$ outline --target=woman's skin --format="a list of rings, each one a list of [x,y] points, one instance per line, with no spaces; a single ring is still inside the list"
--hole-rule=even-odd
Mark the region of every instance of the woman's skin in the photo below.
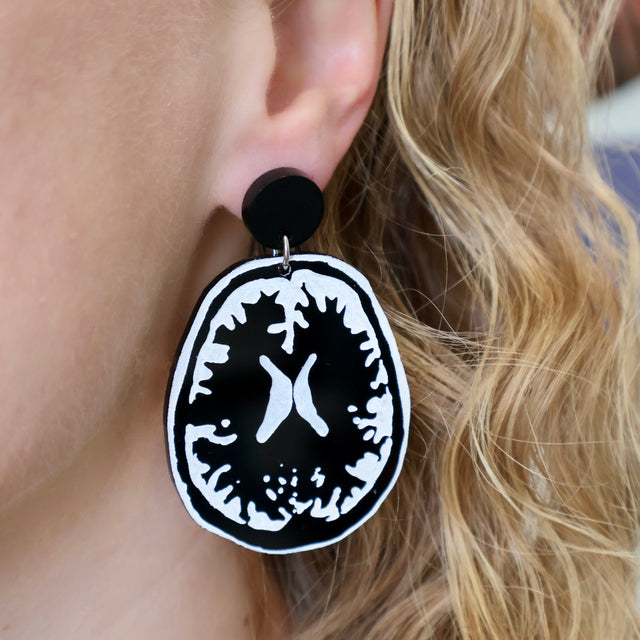
[[[323,186],[356,133],[372,99],[384,49],[392,0],[288,0],[272,4],[259,0],[0,0],[0,445],[0,637],[5,638],[249,638],[261,623],[253,601],[256,556],[200,529],[188,518],[168,475],[162,417],[167,374],[183,328],[201,289],[224,268],[247,255],[249,238],[238,218],[244,190],[260,173],[279,166],[297,166]],[[272,637],[282,637],[282,611],[274,595],[269,607]]]

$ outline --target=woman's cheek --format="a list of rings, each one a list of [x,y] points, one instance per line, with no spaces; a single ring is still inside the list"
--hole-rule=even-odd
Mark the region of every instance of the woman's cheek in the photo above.
[[[0,23],[0,94],[11,97],[0,105],[0,363],[0,507],[35,484],[69,459],[98,429],[126,406],[128,395],[137,393],[144,377],[147,359],[164,332],[187,269],[190,255],[209,211],[207,171],[218,119],[211,89],[219,84],[212,55],[196,56],[219,33],[197,15],[173,11],[173,21],[167,18],[167,2],[79,3],[71,13],[58,3],[38,2],[15,4]]]

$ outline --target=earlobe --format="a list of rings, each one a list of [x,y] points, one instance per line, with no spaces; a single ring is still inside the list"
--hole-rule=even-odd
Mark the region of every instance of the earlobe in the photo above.
[[[260,107],[253,109],[251,118],[244,120],[230,138],[227,147],[227,164],[216,185],[216,194],[223,197],[221,204],[238,216],[242,198],[250,183],[264,172],[280,166],[295,167],[309,176],[323,189],[339,161],[347,150],[365,117],[376,89],[385,47],[392,0],[295,0],[295,2],[279,2],[271,7],[271,35],[275,53],[269,77],[263,79],[247,99],[255,100]],[[253,47],[252,41],[246,41],[246,47]]]

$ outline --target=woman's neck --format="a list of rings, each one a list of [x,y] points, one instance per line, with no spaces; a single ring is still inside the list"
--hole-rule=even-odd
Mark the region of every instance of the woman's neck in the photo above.
[[[0,635],[7,640],[15,638],[82,639],[131,638],[222,638],[232,640],[270,635],[281,639],[282,609],[274,595],[269,635],[255,615],[258,608],[251,584],[261,572],[259,557],[199,528],[188,517],[171,482],[167,466],[162,421],[162,397],[154,396],[138,396],[137,405],[117,427],[104,428],[72,465],[35,490],[0,516]]]

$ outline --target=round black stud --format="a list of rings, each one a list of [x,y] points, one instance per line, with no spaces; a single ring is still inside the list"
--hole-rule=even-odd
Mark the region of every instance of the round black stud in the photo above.
[[[324,202],[321,190],[315,183],[298,170],[291,168],[278,168],[265,173],[252,183],[243,199],[242,214],[243,220],[255,239],[267,248],[282,250],[283,236],[287,236],[291,246],[298,246],[314,233],[320,224],[324,210]]]

